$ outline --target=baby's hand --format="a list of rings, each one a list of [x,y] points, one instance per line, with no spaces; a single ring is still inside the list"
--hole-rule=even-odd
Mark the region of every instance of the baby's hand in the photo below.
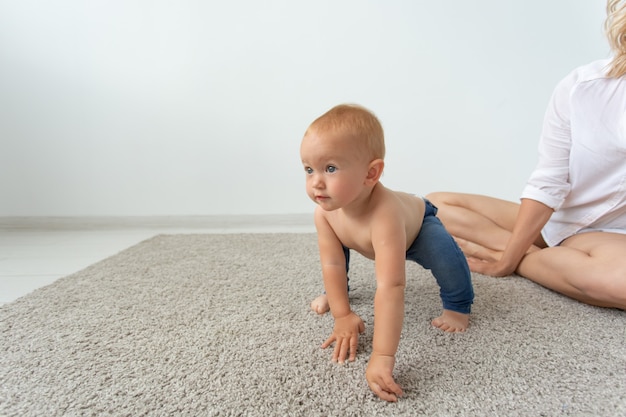
[[[354,361],[357,353],[359,334],[364,332],[365,326],[361,318],[355,312],[350,312],[348,315],[340,318],[335,318],[335,323],[332,335],[320,346],[325,349],[335,342],[335,345],[332,358],[333,362],[344,363],[349,351],[349,361]]]
[[[390,356],[377,354],[374,352],[371,356],[366,372],[366,379],[371,390],[381,399],[392,402],[396,402],[398,398],[403,395],[402,389],[394,380],[392,374],[395,363],[395,356]]]

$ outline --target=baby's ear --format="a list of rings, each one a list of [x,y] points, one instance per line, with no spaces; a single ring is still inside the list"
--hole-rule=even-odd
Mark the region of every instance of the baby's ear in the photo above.
[[[375,185],[379,180],[383,172],[384,168],[384,161],[381,159],[376,159],[370,162],[366,179],[366,185]]]

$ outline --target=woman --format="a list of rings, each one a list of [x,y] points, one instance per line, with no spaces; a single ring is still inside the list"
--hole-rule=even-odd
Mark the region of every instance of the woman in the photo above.
[[[478,195],[439,192],[426,197],[440,209],[438,215],[464,251],[472,271],[494,276],[505,276],[514,272],[546,287],[589,304],[626,310],[626,0],[608,0],[607,7],[606,34],[613,53],[613,59],[592,62],[573,71],[557,85],[547,109],[539,148],[539,162],[521,195],[521,204]]]

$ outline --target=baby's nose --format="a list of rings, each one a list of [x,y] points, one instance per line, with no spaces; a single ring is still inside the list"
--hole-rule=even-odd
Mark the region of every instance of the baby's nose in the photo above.
[[[324,184],[323,179],[321,176],[322,175],[314,175],[312,182],[314,188],[323,188]]]

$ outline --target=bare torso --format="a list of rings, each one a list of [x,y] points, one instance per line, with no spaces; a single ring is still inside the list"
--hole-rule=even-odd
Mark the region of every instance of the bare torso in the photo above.
[[[375,255],[372,240],[372,225],[384,217],[386,221],[394,221],[401,222],[405,231],[405,249],[409,248],[416,238],[421,228],[425,209],[424,199],[411,194],[391,190],[386,188],[379,183],[373,191],[367,207],[360,216],[349,216],[341,209],[328,212],[324,212],[324,216],[343,245],[358,252],[369,259],[375,259]]]

